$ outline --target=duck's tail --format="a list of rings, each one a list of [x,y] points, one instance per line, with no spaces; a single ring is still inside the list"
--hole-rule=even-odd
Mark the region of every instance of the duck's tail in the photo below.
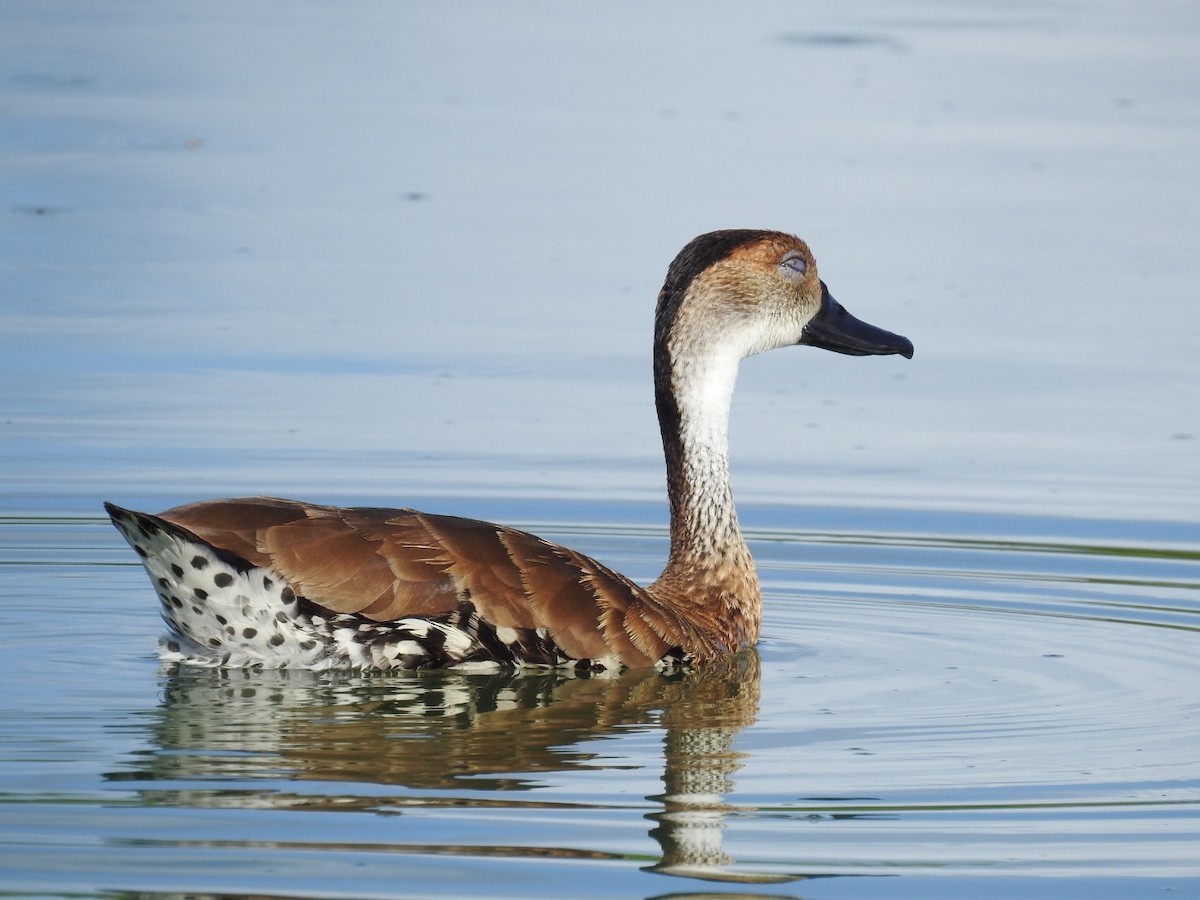
[[[338,664],[324,635],[312,628],[310,617],[301,613],[301,600],[277,573],[254,565],[208,543],[186,529],[153,515],[128,510],[106,502],[105,508],[116,527],[139,556],[160,598],[162,615],[171,631],[160,640],[159,651],[164,661],[206,666],[242,667],[246,666],[324,668]]]

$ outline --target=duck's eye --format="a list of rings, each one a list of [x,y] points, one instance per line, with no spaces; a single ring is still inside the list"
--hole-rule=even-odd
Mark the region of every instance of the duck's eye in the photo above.
[[[779,265],[789,277],[804,276],[807,271],[807,262],[803,256],[791,256],[784,259]]]

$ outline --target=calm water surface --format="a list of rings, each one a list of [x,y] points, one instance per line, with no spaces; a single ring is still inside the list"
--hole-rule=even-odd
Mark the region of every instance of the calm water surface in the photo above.
[[[1030,540],[938,533],[757,530],[751,536],[768,595],[766,636],[758,651],[680,679],[636,672],[617,678],[212,671],[160,668],[151,652],[157,629],[142,572],[97,518],[12,517],[0,524],[2,619],[11,684],[3,706],[1,864],[16,895],[176,891],[324,896],[558,896],[568,883],[579,896],[652,895],[711,890],[695,879],[730,881],[729,890],[802,896],[957,895],[984,889],[980,876],[1034,879],[1069,876],[1083,897],[1116,878],[1133,894],[1196,888],[1200,785],[1195,749],[1200,725],[1196,648],[1200,623],[1200,551],[1164,529],[1154,542],[1125,545],[1102,533],[1087,540]],[[645,576],[666,549],[661,527],[540,524],[540,530]],[[600,505],[589,510],[589,523],[639,511]],[[743,513],[766,522],[795,514],[767,508]],[[908,882],[823,878],[819,876],[897,876]]]
[[[539,897],[1200,897],[1200,354],[1195,354],[1200,127],[1200,11],[1180,3],[772,3],[610,3],[594,10],[506,3],[251,6],[46,0],[0,7],[0,744],[0,892],[6,896]],[[915,360],[852,360],[803,348],[748,362],[738,387],[732,430],[735,489],[767,596],[760,648],[687,677],[224,672],[159,667],[157,601],[133,554],[99,513],[102,499],[150,510],[201,497],[265,493],[347,504],[405,504],[529,526],[647,582],[666,558],[665,505],[649,378],[650,309],[668,259],[694,233],[726,226],[784,227],[810,239],[831,289],[855,314],[914,339]]]

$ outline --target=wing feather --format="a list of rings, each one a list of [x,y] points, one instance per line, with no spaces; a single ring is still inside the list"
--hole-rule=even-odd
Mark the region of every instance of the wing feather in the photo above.
[[[380,622],[413,615],[436,615],[452,611],[468,599],[483,618],[498,628],[544,628],[557,645],[571,658],[594,659],[616,655],[629,666],[650,665],[674,645],[671,618],[638,585],[588,557],[523,531],[466,518],[426,514],[410,509],[338,508],[265,497],[197,503],[169,510],[161,516],[254,565],[272,568],[310,601],[337,612],[356,613]]]

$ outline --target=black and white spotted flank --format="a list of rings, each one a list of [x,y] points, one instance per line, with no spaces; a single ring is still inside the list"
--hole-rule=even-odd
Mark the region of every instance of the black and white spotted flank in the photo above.
[[[164,661],[214,667],[423,669],[448,667],[489,669],[528,666],[568,666],[580,673],[597,674],[622,668],[615,660],[568,658],[543,629],[498,627],[482,619],[465,590],[455,610],[438,616],[415,616],[380,622],[361,615],[333,612],[296,594],[283,578],[270,569],[254,565],[161,518],[105,504],[113,522],[139,556],[155,586],[169,633],[159,641],[159,654]],[[668,659],[664,665],[677,665],[682,659]]]

